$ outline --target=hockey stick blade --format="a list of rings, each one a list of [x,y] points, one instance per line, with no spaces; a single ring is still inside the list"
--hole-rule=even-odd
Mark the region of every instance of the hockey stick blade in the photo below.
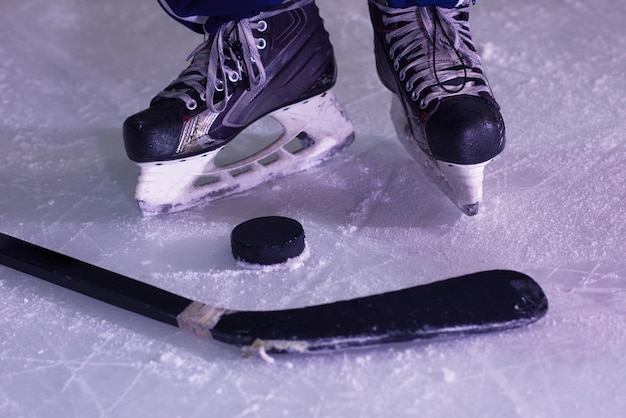
[[[548,301],[540,286],[526,274],[508,270],[497,270],[480,272],[401,290],[327,304],[275,311],[234,311],[201,303],[76,259],[0,233],[0,263],[17,270],[91,297],[159,321],[182,328],[202,336],[211,336],[217,340],[243,347],[254,347],[272,352],[313,352],[412,340],[429,339],[504,330],[525,326],[542,318],[548,310]]]

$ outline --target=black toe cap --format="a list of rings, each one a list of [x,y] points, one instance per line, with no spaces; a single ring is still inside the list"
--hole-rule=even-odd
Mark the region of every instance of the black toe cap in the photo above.
[[[144,110],[127,118],[123,125],[123,134],[126,153],[132,161],[142,162],[167,159],[176,154],[182,126],[184,122],[183,116],[175,104],[164,102]]]
[[[487,161],[499,154],[504,149],[505,141],[505,129],[503,119],[495,102],[478,96],[453,96],[442,101],[434,112],[427,118],[425,127],[430,149],[436,159],[459,164],[475,164]]]

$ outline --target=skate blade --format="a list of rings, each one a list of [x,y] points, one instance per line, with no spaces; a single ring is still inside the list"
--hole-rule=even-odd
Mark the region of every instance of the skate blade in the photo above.
[[[429,176],[446,195],[465,215],[472,216],[478,214],[483,195],[484,168],[491,160],[476,164],[462,165],[434,159],[423,151],[417,138],[413,138],[403,107],[399,99],[394,94],[391,109],[391,114],[393,123],[400,141],[414,159],[424,165]]]
[[[351,123],[330,90],[305,101],[280,109],[268,115],[282,125],[283,132],[276,140],[266,147],[234,162],[223,165],[216,162],[218,155],[223,148],[199,155],[178,160],[146,163],[139,164],[141,170],[135,196],[144,215],[152,215],[182,211],[221,198],[248,190],[269,181],[311,168],[330,158],[351,144],[354,138],[354,131]]]

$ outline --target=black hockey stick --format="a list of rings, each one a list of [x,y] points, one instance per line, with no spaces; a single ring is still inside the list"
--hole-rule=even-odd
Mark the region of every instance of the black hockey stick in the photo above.
[[[4,234],[0,234],[0,263],[17,270],[108,303],[203,336],[211,336],[217,340],[243,347],[256,347],[263,350],[279,352],[309,352],[385,343],[495,331],[519,327],[535,322],[547,313],[548,304],[545,294],[536,282],[522,273],[505,270],[486,271],[387,293],[315,306],[275,311],[234,311],[201,303]]]

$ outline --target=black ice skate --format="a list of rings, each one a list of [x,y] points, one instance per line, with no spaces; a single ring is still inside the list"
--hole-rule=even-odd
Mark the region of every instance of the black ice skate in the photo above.
[[[144,214],[167,213],[186,209],[204,202],[247,190],[269,180],[309,168],[332,156],[350,144],[353,139],[353,127],[330,90],[336,79],[336,66],[331,44],[313,0],[286,1],[277,9],[262,13],[252,18],[226,23],[191,54],[191,64],[163,91],[152,100],[149,108],[130,117],[124,122],[124,141],[128,157],[138,163],[141,170],[135,195]],[[266,148],[223,165],[216,162],[217,153],[251,124],[264,116],[270,116],[282,125],[283,134]]]
[[[466,215],[476,215],[482,196],[484,166],[503,150],[505,142],[505,126],[498,105],[493,97],[471,37],[469,26],[469,0],[464,1],[454,9],[431,7],[390,8],[384,5],[384,0],[370,0],[369,7],[375,35],[375,51],[378,73],[384,85],[394,93],[391,112],[396,130],[401,141],[414,158],[426,161],[448,195]]]

